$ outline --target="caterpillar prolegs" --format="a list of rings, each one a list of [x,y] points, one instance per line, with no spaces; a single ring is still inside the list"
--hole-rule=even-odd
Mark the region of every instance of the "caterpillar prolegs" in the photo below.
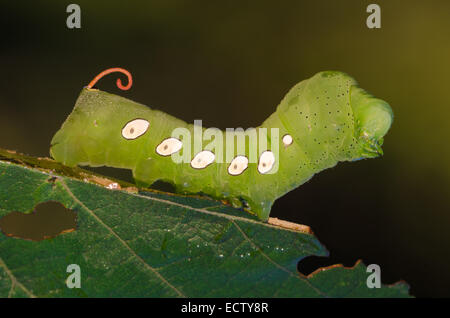
[[[391,108],[385,101],[373,97],[358,86],[354,79],[341,72],[331,71],[321,72],[295,85],[282,100],[275,112],[258,127],[245,130],[224,131],[214,128],[206,129],[197,124],[190,124],[167,114],[122,97],[92,88],[96,81],[102,76],[113,71],[126,72],[130,81],[125,88],[118,79],[118,88],[127,89],[131,84],[131,75],[121,68],[114,68],[101,73],[86,87],[82,89],[72,112],[52,139],[50,153],[55,160],[69,166],[81,165],[114,167],[131,169],[138,185],[147,187],[159,179],[174,184],[178,193],[201,193],[215,198],[229,201],[236,205],[243,205],[262,220],[268,219],[273,201],[309,180],[317,172],[334,166],[340,161],[352,161],[381,155],[383,138],[391,126],[393,115]]]

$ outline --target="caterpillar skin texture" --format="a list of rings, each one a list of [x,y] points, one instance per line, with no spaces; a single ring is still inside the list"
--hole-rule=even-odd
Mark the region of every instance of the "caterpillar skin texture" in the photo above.
[[[233,166],[228,162],[219,163],[214,161],[214,153],[204,152],[197,157],[204,160],[197,165],[197,158],[190,163],[174,163],[170,155],[160,155],[167,149],[174,151],[181,147],[181,151],[189,146],[193,149],[193,140],[180,142],[176,140],[163,141],[171,137],[172,131],[178,127],[186,127],[194,136],[194,126],[158,110],[155,110],[122,97],[95,89],[83,88],[72,112],[52,139],[50,153],[55,160],[69,166],[81,165],[114,167],[131,169],[138,185],[147,187],[159,179],[173,184],[179,193],[201,193],[219,199],[227,200],[238,206],[242,204],[264,221],[268,219],[273,201],[309,180],[317,172],[335,166],[338,162],[377,157],[382,154],[383,137],[389,129],[393,120],[393,114],[389,105],[384,101],[373,97],[357,86],[356,81],[344,73],[332,71],[319,73],[295,85],[286,95],[273,114],[256,129],[267,128],[267,148],[277,141],[280,152],[271,157],[269,149],[258,149],[259,162],[247,163],[249,147],[245,148],[245,153],[237,153]],[[261,173],[263,160],[270,166],[275,162],[279,166],[276,173]],[[273,126],[279,129],[279,140],[271,139],[270,130]],[[202,168],[202,162],[211,163]],[[191,159],[198,154],[192,151]]]

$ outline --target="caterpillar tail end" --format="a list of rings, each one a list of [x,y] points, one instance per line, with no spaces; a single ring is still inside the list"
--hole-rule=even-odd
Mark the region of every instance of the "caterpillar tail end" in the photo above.
[[[384,138],[391,126],[394,118],[393,112],[389,104],[383,100],[374,97],[359,87],[352,87],[351,98],[351,105],[353,109],[355,118],[355,133],[361,146],[361,156],[364,158],[373,158],[383,155],[382,145],[383,145]]]

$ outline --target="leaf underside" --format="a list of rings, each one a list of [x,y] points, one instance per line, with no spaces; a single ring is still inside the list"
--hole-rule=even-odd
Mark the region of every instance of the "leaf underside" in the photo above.
[[[67,168],[47,158],[35,158],[0,149],[0,218],[14,211],[31,213],[37,204],[54,200],[77,213],[77,229],[52,238],[36,241],[10,237],[0,232],[0,297],[408,297],[408,286],[403,282],[371,289],[366,286],[367,277],[366,266],[360,262],[351,268],[336,266],[321,269],[306,277],[297,271],[297,262],[310,255],[327,256],[328,252],[312,234],[261,222],[251,215],[209,198],[175,195],[149,190],[143,191],[123,182],[105,178],[78,168]],[[81,270],[81,288],[67,288],[66,280],[70,274],[66,270],[69,264],[78,264]],[[111,190],[106,187],[116,181],[123,190]]]

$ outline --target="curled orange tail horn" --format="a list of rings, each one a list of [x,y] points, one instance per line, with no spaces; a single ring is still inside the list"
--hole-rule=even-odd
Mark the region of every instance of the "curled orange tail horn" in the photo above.
[[[109,73],[119,72],[126,75],[128,79],[128,84],[124,87],[120,78],[117,79],[116,84],[119,89],[123,90],[127,90],[131,88],[132,84],[132,78],[131,73],[126,70],[122,68],[110,68],[106,70],[105,70],[96,76],[87,86],[88,89],[92,88],[100,79],[106,75],[111,74]]]

